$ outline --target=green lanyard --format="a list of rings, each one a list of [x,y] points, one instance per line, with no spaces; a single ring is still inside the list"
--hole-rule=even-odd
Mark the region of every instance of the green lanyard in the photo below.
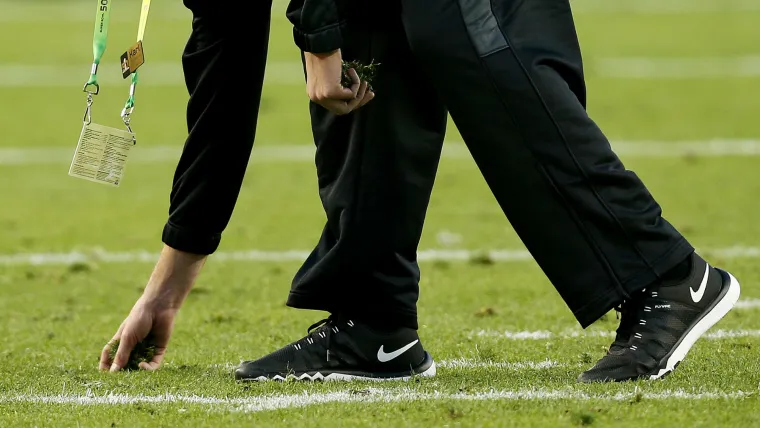
[[[111,6],[112,0],[96,0],[97,4],[95,25],[93,39],[93,61],[90,76],[84,86],[83,91],[87,93],[87,107],[83,118],[84,124],[90,124],[92,120],[92,111],[93,97],[99,93],[98,70],[100,63],[107,46],[108,30],[110,22]],[[132,74],[128,99],[121,113],[121,116],[128,131],[133,134],[130,124],[130,115],[134,111],[135,101],[135,92],[138,81],[138,73],[136,69]],[[151,0],[142,0],[142,5],[137,37],[137,41],[141,43],[144,36],[148,16],[150,8]]]
[[[111,0],[97,0],[96,16],[93,40],[93,56],[94,58],[89,79],[85,84],[83,90],[88,93],[87,102],[87,108],[83,119],[86,124],[91,123],[91,107],[93,103],[93,95],[99,94],[99,86],[97,73],[100,62],[107,46],[108,30],[110,22],[111,4]]]
[[[130,114],[134,111],[135,101],[135,91],[139,79],[138,71],[136,70],[132,73],[129,96],[121,113],[122,120],[123,120],[128,131],[132,133],[130,125]],[[147,20],[150,8],[151,0],[143,0],[142,3],[137,38],[138,43],[143,41]]]

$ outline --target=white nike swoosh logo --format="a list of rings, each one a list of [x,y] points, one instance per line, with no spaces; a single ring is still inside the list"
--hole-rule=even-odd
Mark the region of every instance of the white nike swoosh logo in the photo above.
[[[700,302],[705,292],[709,274],[709,263],[706,267],[704,276],[699,287],[696,291],[690,287],[690,291],[691,297],[694,303]]]
[[[390,353],[385,353],[382,344],[379,349],[377,355],[377,359],[381,362],[387,362],[392,360],[396,358],[408,350],[416,344],[420,340],[414,340],[414,341],[395,351]]]

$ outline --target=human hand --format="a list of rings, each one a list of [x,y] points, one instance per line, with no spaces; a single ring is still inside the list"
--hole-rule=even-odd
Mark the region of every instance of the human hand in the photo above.
[[[111,340],[102,351],[100,359],[100,370],[118,371],[128,365],[130,355],[136,346],[145,341],[147,345],[154,348],[150,361],[141,362],[138,367],[147,370],[156,370],[163,360],[173,328],[175,317],[196,280],[208,256],[188,253],[177,250],[165,245],[142,296],[138,300]],[[113,359],[109,348],[119,339],[119,347]]]
[[[158,369],[164,357],[172,332],[177,309],[164,304],[159,300],[153,300],[141,297],[135,304],[127,317],[122,323],[116,333],[102,351],[100,359],[100,369],[113,372],[121,370],[128,366],[130,355],[138,343],[148,340],[148,345],[155,347],[151,360],[139,363],[139,368],[152,371]],[[117,339],[119,342],[118,349],[112,361],[111,347]]]
[[[374,92],[367,90],[368,82],[361,82],[358,75],[354,69],[347,70],[352,83],[351,87],[347,88],[341,85],[342,75],[342,58],[341,53],[339,49],[326,54],[304,53],[307,77],[307,94],[311,100],[338,115],[345,115],[363,106],[374,98]]]

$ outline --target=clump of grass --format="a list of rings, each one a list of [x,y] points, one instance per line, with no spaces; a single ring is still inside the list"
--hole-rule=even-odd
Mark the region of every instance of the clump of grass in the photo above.
[[[368,64],[363,64],[359,61],[354,60],[350,61],[343,61],[342,70],[343,71],[341,84],[345,87],[349,87],[353,84],[348,74],[348,70],[352,68],[354,69],[359,77],[360,81],[366,81],[368,85],[368,90],[373,91],[372,83],[376,75],[377,67],[380,64],[373,61]]]
[[[587,426],[593,424],[595,419],[595,415],[593,413],[585,411],[581,411],[573,414],[573,418],[576,424],[583,426]]]
[[[480,251],[476,253],[471,256],[470,261],[469,259],[470,264],[482,266],[489,266],[494,264],[495,262],[491,255],[487,252]]]
[[[86,262],[75,262],[71,264],[70,264],[68,268],[68,271],[74,273],[80,273],[89,272],[93,270],[94,270],[94,266],[90,263]]]
[[[143,362],[151,362],[154,356],[155,356],[156,348],[150,341],[146,340],[138,343],[134,348],[130,355],[127,365],[124,368],[128,370],[139,370],[139,364]],[[116,340],[110,345],[109,354],[112,362],[113,361],[117,352],[119,346],[120,340]]]
[[[475,312],[475,316],[478,317],[490,317],[496,315],[496,312],[494,308],[490,307],[484,307]]]
[[[475,349],[476,353],[475,357],[478,361],[487,362],[491,362],[499,360],[499,352],[492,347],[487,345],[477,346],[476,344]]]
[[[464,413],[460,410],[456,408],[450,407],[448,409],[448,416],[452,419],[458,419],[462,417],[463,417]]]

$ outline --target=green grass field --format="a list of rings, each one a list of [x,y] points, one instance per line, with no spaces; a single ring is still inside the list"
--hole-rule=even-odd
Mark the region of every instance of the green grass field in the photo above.
[[[240,360],[258,357],[305,334],[307,327],[325,314],[287,309],[284,303],[293,273],[319,236],[324,219],[317,192],[303,79],[281,0],[275,6],[269,69],[253,159],[234,215],[221,244],[181,312],[164,367],[157,372],[99,373],[98,355],[144,287],[158,252],[174,167],[185,137],[184,109],[186,100],[179,60],[191,20],[179,1],[154,3],[145,39],[146,58],[132,123],[139,139],[121,187],[115,189],[66,176],[80,130],[85,97],[81,90],[91,64],[92,1],[0,0],[0,208],[0,426],[487,426],[760,426],[760,196],[760,105],[756,99],[760,91],[760,5],[742,0],[675,0],[671,1],[573,0],[586,63],[590,113],[608,134],[627,166],[638,172],[662,205],[665,214],[710,261],[735,273],[743,287],[739,306],[697,343],[681,366],[664,381],[603,385],[577,385],[574,379],[602,355],[618,322],[613,311],[584,333],[510,228],[451,126],[421,245],[422,269],[420,336],[440,365],[436,378],[392,383],[305,384],[301,383],[236,384],[230,372]],[[94,106],[94,121],[116,127],[129,85],[118,76],[118,59],[136,35],[139,0],[116,1],[102,87]],[[492,250],[490,258],[474,257]]]

